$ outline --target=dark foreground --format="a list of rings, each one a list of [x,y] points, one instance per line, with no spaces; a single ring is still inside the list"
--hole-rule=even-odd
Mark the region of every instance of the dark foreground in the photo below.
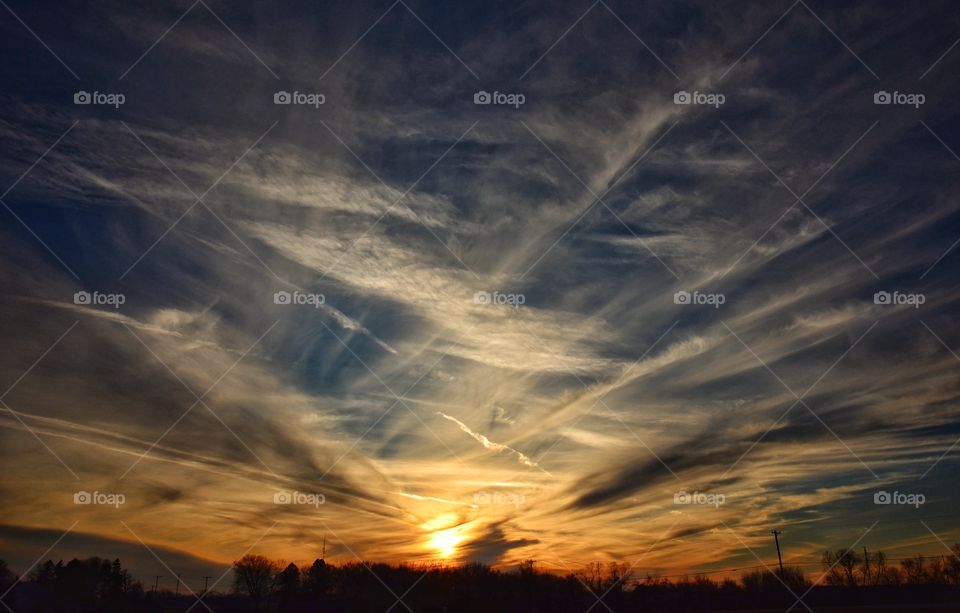
[[[799,570],[787,568],[783,574],[760,571],[743,574],[738,581],[717,582],[701,576],[674,582],[649,577],[639,580],[623,565],[598,566],[564,577],[537,571],[531,562],[507,573],[480,565],[419,567],[356,563],[334,566],[318,560],[304,571],[291,564],[284,568],[261,556],[248,556],[238,561],[223,582],[232,581],[232,588],[219,584],[202,598],[183,584],[179,593],[145,591],[118,562],[94,558],[42,564],[19,580],[8,571],[3,578],[3,604],[14,613],[154,613],[204,611],[221,613],[342,612],[358,613],[391,611],[487,613],[641,612],[728,611],[826,611],[845,612],[888,611],[893,612],[960,611],[960,586],[948,567],[932,560],[910,568],[911,575],[892,568],[888,573],[867,575],[848,565],[849,572],[828,572],[822,580],[833,585],[813,585]]]

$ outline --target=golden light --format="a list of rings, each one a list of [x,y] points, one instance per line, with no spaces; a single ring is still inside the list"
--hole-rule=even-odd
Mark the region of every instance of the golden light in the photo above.
[[[461,519],[456,513],[445,513],[423,523],[421,527],[430,532],[427,541],[427,547],[435,551],[441,557],[447,559],[456,557],[458,545],[466,539],[466,526],[459,523]]]
[[[459,528],[452,528],[435,532],[429,538],[428,545],[437,551],[440,556],[444,558],[451,558],[455,556],[457,552],[457,545],[463,541],[465,537],[459,533]]]

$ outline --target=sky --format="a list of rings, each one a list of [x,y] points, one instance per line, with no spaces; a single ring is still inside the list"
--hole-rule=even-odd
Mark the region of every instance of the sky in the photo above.
[[[960,259],[958,68],[960,17],[953,3],[831,2],[507,2],[59,3],[55,6],[3,0],[0,189],[0,369],[1,557],[22,573],[38,559],[119,555],[141,580],[181,573],[194,588],[249,551],[302,564],[325,554],[328,561],[481,562],[505,568],[531,558],[542,568],[566,574],[592,561],[627,563],[636,572],[667,575],[775,563],[772,529],[780,530],[784,559],[815,571],[822,550],[849,547],[939,555],[960,538],[957,517]]]

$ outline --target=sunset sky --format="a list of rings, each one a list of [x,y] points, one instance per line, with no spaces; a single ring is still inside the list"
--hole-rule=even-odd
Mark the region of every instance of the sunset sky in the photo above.
[[[478,561],[506,568],[526,559],[563,574],[592,561],[626,561],[638,574],[736,568],[777,561],[771,530],[781,530],[785,557],[815,571],[821,551],[846,547],[939,555],[958,540],[960,225],[959,14],[955,3],[707,2],[360,2],[226,3],[221,1],[46,3],[3,0],[0,191],[0,495],[0,557],[21,573],[38,559],[118,555],[145,584],[176,571],[194,588],[249,551],[300,563],[319,557],[325,537],[328,561]],[[891,505],[874,503],[881,492],[898,493]]]

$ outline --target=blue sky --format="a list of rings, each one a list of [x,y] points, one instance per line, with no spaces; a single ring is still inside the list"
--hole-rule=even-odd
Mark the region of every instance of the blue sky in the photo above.
[[[225,4],[184,3],[5,4],[2,178],[0,308],[5,525],[0,535],[12,567],[23,570],[62,535],[47,557],[124,554],[143,577],[165,572],[144,544],[198,576],[251,550],[297,562],[314,559],[325,535],[332,560],[475,560],[506,566],[530,557],[561,573],[593,560],[625,561],[643,572],[668,573],[772,561],[770,529],[781,528],[788,559],[815,561],[821,550],[859,544],[896,554],[942,551],[957,540],[955,475],[960,334],[956,324],[958,249],[956,71],[960,20],[950,3],[662,3],[377,3]],[[123,494],[122,506],[73,503],[80,491]],[[923,495],[921,505],[874,503],[877,492]],[[276,504],[283,491],[323,497],[323,504]]]

